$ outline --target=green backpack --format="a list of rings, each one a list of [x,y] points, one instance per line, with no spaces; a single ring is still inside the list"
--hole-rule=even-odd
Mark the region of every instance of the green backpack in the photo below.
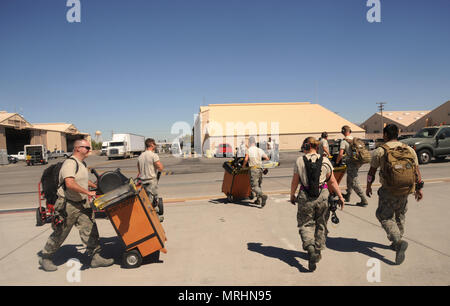
[[[347,141],[350,145],[352,153],[352,156],[349,158],[354,162],[362,164],[369,163],[371,160],[371,155],[369,151],[366,148],[365,144],[361,139],[354,137],[355,138],[351,139],[346,138],[345,141]]]
[[[406,144],[392,148],[385,144],[382,147],[385,151],[381,172],[385,182],[385,186],[390,192],[392,194],[396,196],[404,196],[414,192],[415,191],[416,173],[416,165],[414,156]]]

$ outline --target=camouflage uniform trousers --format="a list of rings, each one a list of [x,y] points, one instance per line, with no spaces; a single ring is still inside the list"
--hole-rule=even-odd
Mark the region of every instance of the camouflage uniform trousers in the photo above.
[[[309,198],[305,191],[300,191],[297,200],[298,206],[297,219],[300,237],[301,237],[303,249],[307,250],[308,246],[313,245],[316,250],[323,250],[325,247],[327,227],[326,224],[326,217],[328,210],[328,200],[329,192],[327,189],[323,189],[318,198],[313,200]]]
[[[250,169],[250,183],[253,196],[257,198],[261,198],[264,194],[261,189],[263,170],[259,168],[252,168],[254,169]]]
[[[58,196],[55,206],[55,213],[61,215],[63,214],[64,207],[64,202],[66,202],[66,206],[65,211],[67,215],[64,219],[63,223],[55,227],[53,232],[48,239],[42,251],[42,257],[47,258],[51,258],[61,246],[69,234],[73,226],[75,225],[79,231],[80,237],[82,241],[86,246],[88,256],[91,256],[100,251],[99,234],[95,219],[93,210],[90,208],[86,208],[79,204],[74,204]]]
[[[155,179],[151,179],[153,180],[146,181],[143,184],[144,189],[145,189],[151,203],[153,203],[154,198],[158,198],[158,181]]]
[[[408,195],[404,196],[395,196],[391,195],[387,189],[381,187],[378,191],[379,198],[379,202],[378,207],[376,211],[376,216],[383,228],[387,234],[387,238],[392,242],[396,243],[402,239],[404,233],[405,221],[405,215],[407,211],[407,199]]]
[[[366,198],[363,190],[360,185],[358,181],[358,172],[361,166],[361,164],[351,162],[347,164],[347,177],[346,181],[347,185],[347,194],[348,198],[352,192],[353,189],[359,197],[360,197],[363,202],[367,202],[367,198]]]

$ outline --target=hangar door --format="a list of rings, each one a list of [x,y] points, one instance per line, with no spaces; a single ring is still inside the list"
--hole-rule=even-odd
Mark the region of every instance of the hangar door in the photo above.
[[[22,130],[11,128],[5,128],[5,132],[7,148],[7,153],[10,154],[16,154],[20,151],[23,151],[25,145],[30,144],[31,136],[31,130],[25,129],[20,129]]]

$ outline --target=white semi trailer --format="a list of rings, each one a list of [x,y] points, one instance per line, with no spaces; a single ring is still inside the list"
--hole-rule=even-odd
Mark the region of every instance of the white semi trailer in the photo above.
[[[115,158],[128,158],[141,153],[145,150],[145,137],[139,135],[128,133],[123,134],[113,134],[112,139],[109,143],[107,151],[107,155],[108,159]]]

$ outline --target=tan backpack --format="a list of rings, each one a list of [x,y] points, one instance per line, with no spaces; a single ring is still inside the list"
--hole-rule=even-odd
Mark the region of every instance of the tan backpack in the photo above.
[[[355,137],[352,139],[345,138],[345,142],[346,140],[350,145],[352,153],[352,156],[349,158],[354,162],[362,164],[369,163],[371,160],[371,155],[369,151],[366,148],[365,143],[360,139]]]
[[[381,147],[385,150],[384,158],[384,162],[381,170],[385,183],[384,187],[388,189],[392,195],[403,196],[415,192],[416,172],[416,168],[415,159],[413,153],[411,152],[406,144],[392,148],[385,144]]]

